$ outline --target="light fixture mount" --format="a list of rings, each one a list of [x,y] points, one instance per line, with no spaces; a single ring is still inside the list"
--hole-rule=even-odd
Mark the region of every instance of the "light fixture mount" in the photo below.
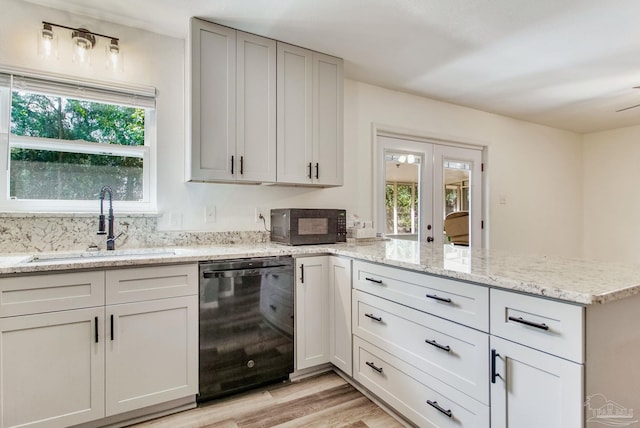
[[[83,28],[79,28],[72,31],[72,39],[75,45],[86,50],[92,49],[95,45],[96,41],[95,35],[88,30]]]

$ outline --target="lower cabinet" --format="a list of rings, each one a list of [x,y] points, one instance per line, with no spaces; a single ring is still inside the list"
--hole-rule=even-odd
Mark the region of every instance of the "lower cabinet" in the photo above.
[[[193,396],[198,392],[198,310],[197,265],[193,264],[42,275],[35,275],[0,278],[0,292],[22,306],[23,310],[7,316],[0,315],[0,428],[17,427],[64,427],[91,422],[99,425],[100,419],[116,415],[124,420],[126,412]],[[137,296],[127,303],[109,304],[104,292],[109,283],[109,276],[122,274],[128,278],[122,282],[122,291],[134,290]],[[92,307],[80,307],[88,299],[75,299],[76,294],[91,297]]]
[[[109,336],[106,343],[106,415],[109,416],[173,400],[197,393],[197,384],[198,362],[197,357],[198,331],[195,327],[198,323],[198,296],[193,296],[182,297],[108,306]]]
[[[583,366],[579,364],[509,341],[492,336],[491,341],[492,354],[491,371],[491,414],[492,428],[565,428],[569,427],[578,428],[583,427]]]
[[[351,335],[352,331],[351,320],[351,259],[329,256],[329,276],[328,280],[329,290],[329,304],[330,362],[346,374],[352,377],[352,342]]]
[[[328,278],[329,256],[311,256],[313,257],[296,258],[295,263],[296,274],[295,301],[295,350],[296,370],[301,370],[330,362],[329,311],[329,295]]]
[[[104,324],[104,307],[97,307],[40,314],[19,316],[0,319],[0,427],[64,427],[82,423],[104,417],[105,403]]]
[[[398,412],[411,421],[421,427],[464,427],[489,428],[489,407],[448,386],[395,356],[355,336],[354,341],[354,379],[390,405]]]
[[[350,376],[352,375],[351,312],[351,259],[325,255],[296,258],[295,316],[296,370],[306,369],[331,362],[338,368]]]

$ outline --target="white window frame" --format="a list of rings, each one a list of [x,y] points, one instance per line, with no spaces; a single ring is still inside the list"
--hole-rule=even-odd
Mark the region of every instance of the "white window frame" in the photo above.
[[[155,107],[146,106],[135,106],[145,109],[145,146],[131,146],[112,144],[101,144],[93,142],[10,135],[11,109],[11,85],[4,87],[0,86],[0,168],[4,168],[4,173],[0,175],[0,212],[11,213],[95,213],[99,206],[97,200],[47,200],[11,199],[9,191],[10,169],[10,153],[12,148],[60,151],[91,154],[102,154],[143,158],[143,201],[114,201],[114,207],[118,213],[157,213],[156,166],[156,114]],[[29,72],[21,71],[19,75],[40,80],[44,90],[37,93],[53,93],[46,90],[47,82],[54,86],[61,83],[69,86],[69,82],[78,87],[80,92],[87,88],[91,91],[105,95],[96,97],[81,97],[91,101],[118,104],[110,98],[113,93],[122,98],[122,94],[130,94],[132,101],[141,96],[149,98],[152,93],[155,99],[155,89],[151,87],[115,85],[98,82],[72,80],[58,76],[37,74]],[[11,70],[0,69],[0,73],[13,74]],[[73,95],[60,94],[68,98],[74,98]]]

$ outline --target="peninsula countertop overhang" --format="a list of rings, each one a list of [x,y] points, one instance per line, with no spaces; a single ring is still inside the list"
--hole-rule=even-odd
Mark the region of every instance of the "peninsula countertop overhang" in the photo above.
[[[640,293],[640,264],[614,263],[536,255],[521,255],[491,250],[479,250],[450,245],[438,246],[402,240],[386,240],[352,244],[317,245],[292,247],[269,243],[206,246],[200,247],[188,247],[146,248],[94,253],[84,252],[25,253],[0,255],[0,275],[30,274],[83,269],[96,269],[128,267],[172,263],[185,263],[219,259],[292,255],[297,256],[324,254],[333,254],[402,268],[469,282],[551,298],[584,305],[599,304],[625,298]]]

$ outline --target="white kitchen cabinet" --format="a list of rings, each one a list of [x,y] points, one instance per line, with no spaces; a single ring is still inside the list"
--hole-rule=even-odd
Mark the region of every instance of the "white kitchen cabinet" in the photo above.
[[[197,264],[191,264],[18,276],[0,278],[0,293],[6,306],[0,306],[0,428],[15,426],[62,427],[86,423],[92,426],[108,425],[170,409],[185,408],[194,404],[198,386],[198,307]]]
[[[282,183],[329,186],[338,186],[343,184],[343,60],[298,47],[278,42],[277,53],[277,82],[277,182]]]
[[[296,370],[301,370],[330,362],[329,305],[329,295],[328,278],[329,256],[314,256],[310,257],[296,258],[295,262],[296,272],[295,305],[295,328]]]
[[[351,259],[329,256],[328,284],[329,288],[329,317],[330,351],[330,362],[345,373],[350,376],[352,375],[352,360],[351,295]]]
[[[104,306],[92,308],[69,310],[41,314],[10,317],[0,319],[0,427],[64,427],[82,423],[104,417],[105,393],[104,337],[103,332]]]
[[[189,180],[204,181],[274,182],[276,178],[276,41],[193,18],[191,24],[192,141],[189,156]]]
[[[168,401],[197,393],[198,362],[197,358],[198,342],[198,296],[181,297],[107,306],[107,318],[109,323],[106,350],[106,412],[108,416]]]
[[[491,347],[496,356],[492,356],[491,393],[491,419],[493,428],[564,428],[568,427],[579,428],[584,426],[583,366],[579,364],[506,340],[491,336]]]

